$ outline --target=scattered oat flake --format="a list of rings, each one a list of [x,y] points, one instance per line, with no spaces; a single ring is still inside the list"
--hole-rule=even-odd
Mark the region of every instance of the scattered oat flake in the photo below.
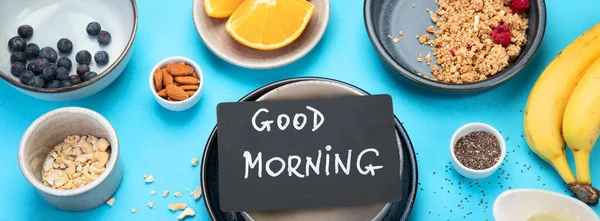
[[[430,65],[431,61],[431,53],[430,52],[426,55],[425,60],[426,64],[427,62],[427,65]]]
[[[417,60],[419,62],[422,62],[423,59],[422,54],[423,53],[419,53],[419,57],[418,55]]]
[[[420,73],[417,73],[418,76],[422,76],[422,73],[418,72]]]
[[[145,180],[146,183],[153,183],[154,182],[154,178],[151,174],[150,176],[148,176]]]
[[[174,212],[175,211],[182,210],[186,208],[187,208],[187,204],[183,203],[171,203],[173,204],[168,204],[168,208],[172,211]]]
[[[421,36],[417,34],[416,37],[416,39],[419,39],[420,37]]]
[[[397,43],[401,40],[399,38],[395,38],[392,40],[394,43]]]
[[[151,201],[147,203],[147,205],[149,208],[153,208],[154,206],[154,202]]]
[[[178,198],[182,196],[182,193],[178,191],[179,192],[175,192],[174,195],[174,196],[178,197]]]
[[[399,36],[401,36],[401,38],[404,34],[403,30],[400,30],[399,32]]]
[[[155,195],[156,193],[156,191],[155,190],[151,190],[150,193],[151,195]]]
[[[143,178],[144,176],[144,179],[146,179],[150,176],[148,174],[144,174]]]
[[[193,192],[194,200],[198,200],[202,195],[202,190],[200,186],[198,186]]]
[[[106,201],[106,204],[112,207],[113,206],[115,202],[115,198],[110,198],[110,199]]]
[[[416,4],[412,4],[412,7],[415,8],[416,6]]]
[[[426,8],[426,12],[430,12],[431,10],[428,8]]]
[[[185,208],[183,212],[178,215],[178,219],[181,220],[186,218],[187,217],[195,216],[195,212],[192,208],[188,207],[186,208]]]
[[[137,209],[136,211],[136,208],[132,208],[131,211],[132,213],[136,213]]]
[[[429,34],[424,34],[419,37],[419,41],[421,44],[425,44],[430,38]]]
[[[430,33],[434,33],[435,31],[435,27],[434,26],[430,26],[425,30]]]
[[[393,36],[389,35],[386,36],[390,39],[393,39]]]
[[[193,166],[197,166],[199,163],[199,162],[198,158],[194,157],[193,159],[192,157],[191,163]]]
[[[162,195],[163,197],[167,197],[169,195],[169,191],[167,190],[165,190]]]

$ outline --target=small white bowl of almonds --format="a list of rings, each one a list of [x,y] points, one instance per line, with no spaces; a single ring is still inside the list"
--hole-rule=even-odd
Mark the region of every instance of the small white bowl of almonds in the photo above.
[[[178,111],[186,110],[197,104],[200,99],[204,81],[202,72],[198,64],[188,58],[182,57],[170,57],[161,61],[155,66],[150,74],[149,81],[149,85],[154,97],[158,103],[169,110]]]
[[[70,211],[83,211],[95,208],[108,200],[116,191],[121,182],[124,169],[118,160],[119,146],[117,135],[111,124],[101,115],[91,110],[77,107],[68,107],[54,110],[43,115],[33,122],[23,135],[19,148],[18,159],[21,170],[26,179],[38,190],[44,199],[57,208]]]

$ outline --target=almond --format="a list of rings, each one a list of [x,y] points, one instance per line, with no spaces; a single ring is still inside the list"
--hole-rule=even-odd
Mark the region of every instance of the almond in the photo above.
[[[189,97],[187,93],[182,89],[181,88],[171,84],[172,85],[167,85],[166,90],[168,97],[175,101],[181,101],[186,99]]]
[[[196,92],[197,91],[186,91],[186,92],[189,97],[193,96]]]
[[[167,85],[173,84],[173,76],[170,75],[166,69],[167,68],[164,68],[160,71],[162,71],[163,79],[163,84],[166,88]]]
[[[163,78],[162,71],[159,69],[157,69],[154,73],[154,82],[156,91],[159,91],[163,89],[162,82],[163,82]]]
[[[158,92],[158,96],[162,97],[163,98],[167,98],[167,96],[166,89],[163,89]]]
[[[196,90],[200,87],[197,85],[180,85],[182,86],[178,86],[180,87],[184,90],[187,91],[191,91]]]
[[[182,77],[175,77],[174,80],[175,82],[180,83],[186,85],[195,85],[199,84],[199,80],[196,78],[189,76],[184,76]]]
[[[184,76],[191,75],[194,71],[193,67],[183,64],[179,63],[177,64],[170,64],[167,66],[167,70],[171,75],[176,76]]]

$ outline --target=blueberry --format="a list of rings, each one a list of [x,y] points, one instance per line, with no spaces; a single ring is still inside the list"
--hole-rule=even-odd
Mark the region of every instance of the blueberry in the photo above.
[[[83,81],[87,81],[91,80],[97,76],[98,76],[96,72],[88,72],[84,74]]]
[[[102,30],[98,35],[97,39],[100,45],[108,45],[111,41],[111,34],[107,31]]]
[[[41,74],[42,72],[50,63],[47,59],[43,58],[38,58],[35,62],[33,66],[33,72],[37,74]]]
[[[19,77],[20,81],[24,84],[28,84],[28,83],[31,78],[35,76],[35,74],[33,72],[29,71],[24,71],[24,73],[23,71]]]
[[[67,57],[62,57],[57,60],[56,65],[59,67],[63,67],[69,71],[71,70],[72,64],[71,60]]]
[[[16,62],[11,65],[11,74],[15,76],[15,77],[19,77],[21,74],[21,73],[25,71],[25,65],[23,63],[19,62]]]
[[[62,88],[69,87],[73,85],[70,80],[66,79],[68,80],[65,80],[61,81],[59,87]]]
[[[31,71],[32,71],[33,73],[34,69],[35,62],[29,62],[27,65],[26,70]]]
[[[26,63],[27,61],[27,57],[25,53],[21,51],[17,51],[13,52],[10,58],[11,64],[17,62]]]
[[[61,53],[68,54],[72,52],[73,46],[72,42],[68,39],[67,38],[63,38],[58,41],[57,46],[58,49]]]
[[[38,57],[40,49],[38,45],[34,43],[29,43],[28,45],[27,43],[25,50],[24,49],[26,56],[27,54],[28,59],[34,59]]]
[[[73,75],[69,77],[70,82],[74,85],[80,84],[82,81],[81,77],[80,77],[77,75]]]
[[[16,36],[12,38],[8,41],[9,52],[19,51],[24,51],[27,44],[26,40],[18,36]]]
[[[60,81],[65,80],[69,78],[69,71],[64,67],[60,66],[56,68],[56,74],[55,79],[60,80]]]
[[[22,25],[18,28],[17,32],[19,36],[26,39],[32,37],[32,36],[34,32],[33,28],[29,25]]]
[[[88,51],[84,50],[80,51],[76,54],[76,61],[78,64],[82,64],[89,65],[91,62],[91,55]]]
[[[44,58],[48,60],[51,64],[52,63],[56,62],[57,58],[57,54],[56,50],[50,47],[45,47],[41,49],[39,55],[40,58]]]
[[[89,35],[94,36],[98,35],[101,30],[101,25],[97,22],[92,22],[87,25],[86,30]]]
[[[53,80],[49,81],[46,85],[46,88],[50,88],[52,89],[59,88],[60,86],[60,81],[58,80]]]
[[[99,51],[94,55],[94,59],[97,64],[100,65],[106,65],[109,61],[109,56],[107,52],[105,51]]]
[[[40,88],[44,87],[45,83],[45,80],[39,76],[34,76],[30,78],[27,84],[30,86]]]
[[[54,66],[49,66],[45,68],[40,76],[45,80],[48,81],[55,79],[57,74],[56,71],[56,67]]]
[[[85,73],[89,72],[90,70],[89,66],[84,64],[80,65],[79,65],[76,70],[77,75],[80,75],[78,76],[83,77]]]

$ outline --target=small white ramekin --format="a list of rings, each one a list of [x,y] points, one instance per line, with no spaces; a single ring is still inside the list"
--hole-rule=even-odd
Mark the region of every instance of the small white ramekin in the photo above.
[[[192,60],[188,58],[175,56],[167,58],[157,63],[150,73],[149,78],[149,85],[151,92],[158,103],[165,108],[174,111],[181,111],[186,110],[192,107],[198,103],[201,97],[204,80],[202,71],[197,63]],[[185,100],[181,101],[170,101],[159,96],[154,83],[154,72],[159,69],[164,68],[169,64],[179,63],[180,62],[184,62],[188,65],[193,67],[199,80],[199,87],[196,92],[192,96]]]
[[[467,124],[459,128],[453,135],[450,142],[450,148],[451,162],[453,166],[457,172],[465,177],[472,179],[481,179],[489,176],[495,172],[499,167],[503,161],[505,157],[506,153],[506,149],[505,142],[500,132],[491,126],[483,123],[476,122]],[[460,163],[455,154],[454,149],[457,142],[460,138],[470,133],[479,131],[489,132],[494,135],[498,140],[500,144],[501,152],[500,158],[496,164],[489,168],[482,170],[476,170],[468,168]]]
[[[83,211],[92,209],[106,202],[117,190],[121,182],[123,174],[123,166],[119,158],[119,143],[116,132],[108,120],[98,113],[88,109],[76,107],[68,107],[54,110],[43,115],[33,122],[26,131],[21,140],[18,152],[18,160],[21,171],[26,179],[34,186],[46,201],[60,209],[70,211]],[[55,146],[63,141],[65,137],[71,135],[93,135],[99,138],[104,138],[109,141],[111,150],[110,157],[105,170],[97,179],[82,187],[71,190],[59,190],[45,186],[42,182],[42,169],[46,156]]]

